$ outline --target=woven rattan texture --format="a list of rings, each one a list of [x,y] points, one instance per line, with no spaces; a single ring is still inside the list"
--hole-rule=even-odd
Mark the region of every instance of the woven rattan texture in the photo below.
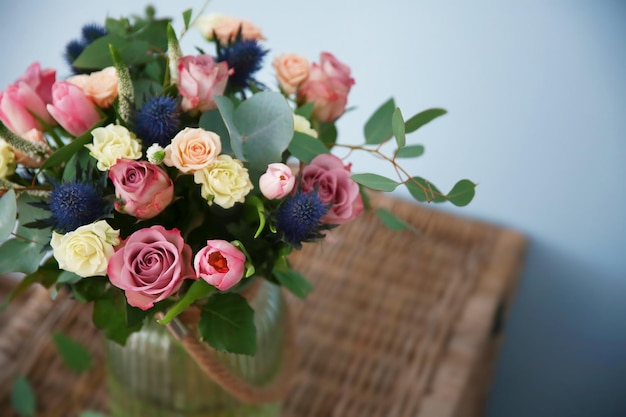
[[[500,337],[492,332],[494,318],[510,301],[523,260],[525,240],[520,234],[497,226],[461,218],[393,198],[374,196],[373,207],[386,207],[420,231],[393,232],[382,225],[372,213],[365,213],[356,221],[333,231],[323,244],[308,245],[291,257],[294,266],[314,283],[315,289],[305,301],[287,297],[296,321],[299,365],[283,407],[283,415],[291,417],[444,416],[479,416],[489,384],[489,375]],[[39,403],[39,416],[73,416],[85,409],[106,410],[101,338],[91,325],[89,308],[62,297],[53,303],[45,291],[35,289],[0,314],[0,415],[9,417],[9,386],[15,375],[25,375],[36,389]],[[94,355],[94,370],[78,376],[66,369],[52,346],[50,334],[59,330],[87,345]]]

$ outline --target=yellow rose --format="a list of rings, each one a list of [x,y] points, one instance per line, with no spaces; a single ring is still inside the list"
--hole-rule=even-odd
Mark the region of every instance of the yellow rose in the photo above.
[[[12,148],[8,143],[1,139],[0,140],[0,178],[5,178],[14,173],[16,166],[16,160],[14,152]]]
[[[119,231],[112,229],[106,221],[101,220],[90,224],[79,227],[75,230],[62,235],[53,231],[51,243],[53,254],[61,269],[75,273],[80,276],[85,277],[106,275],[108,262],[114,253],[114,246],[119,245]]]
[[[248,175],[248,171],[240,160],[234,159],[228,155],[220,155],[213,164],[205,168],[194,173],[194,180],[197,184],[201,184],[201,191],[202,197],[208,201],[209,205],[214,203],[226,209],[233,207],[236,202],[244,202],[247,194],[252,190],[253,186]]]
[[[294,121],[294,131],[303,133],[316,138],[318,137],[318,132],[311,127],[309,120],[304,117],[300,115],[295,114],[293,115]]]
[[[118,80],[117,73],[114,67],[107,67],[100,71],[93,72],[88,75],[83,74],[70,77],[67,81],[78,86],[91,100],[95,104],[101,108],[109,108],[118,96]]]
[[[221,151],[221,141],[219,135],[213,132],[207,131],[201,128],[185,128],[176,135],[165,149],[165,157],[163,161],[167,166],[173,166],[183,173],[190,173],[204,168],[213,163]]]
[[[102,171],[106,171],[116,163],[117,159],[124,159],[135,160],[141,158],[141,144],[134,134],[124,127],[119,125],[109,124],[109,126],[97,128],[92,131],[93,140],[92,144],[85,145],[90,151],[90,155],[98,161],[97,168]]]

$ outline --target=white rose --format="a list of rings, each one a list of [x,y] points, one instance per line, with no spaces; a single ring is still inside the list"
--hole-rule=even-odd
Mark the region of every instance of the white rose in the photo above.
[[[119,245],[119,231],[110,227],[106,221],[100,221],[82,226],[73,231],[62,235],[53,231],[51,243],[53,254],[61,269],[75,273],[80,276],[85,277],[106,275],[108,262],[114,253],[114,246]]]
[[[90,155],[98,161],[97,168],[102,171],[106,171],[116,163],[117,159],[126,159],[135,160],[141,158],[141,144],[134,134],[124,127],[119,125],[109,124],[109,126],[97,128],[92,131],[93,140],[92,144],[85,145],[90,151]]]
[[[295,114],[293,115],[294,121],[294,131],[303,133],[316,138],[318,137],[318,132],[311,127],[309,120],[304,117],[300,115]]]
[[[220,155],[212,165],[194,173],[194,180],[197,184],[201,184],[201,194],[210,204],[214,203],[226,209],[233,207],[236,202],[244,202],[247,194],[252,190],[253,186],[248,175],[248,171],[240,160],[234,159],[228,155]]]
[[[11,146],[4,140],[0,139],[0,178],[5,178],[14,173],[16,166],[16,158],[13,150]]]

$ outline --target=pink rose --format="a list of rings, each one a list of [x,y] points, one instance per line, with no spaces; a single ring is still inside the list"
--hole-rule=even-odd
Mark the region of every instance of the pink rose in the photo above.
[[[363,211],[363,202],[359,190],[358,184],[350,178],[350,171],[349,166],[345,166],[339,158],[331,154],[321,154],[314,158],[302,171],[301,181],[302,191],[307,192],[313,190],[317,187],[319,197],[323,202],[332,205],[322,221],[327,224],[344,224],[356,218]]]
[[[217,108],[213,97],[222,95],[226,87],[230,71],[226,62],[216,63],[210,55],[198,55],[196,56],[183,56],[178,62],[178,88],[181,95],[183,96],[182,105],[183,110],[188,111],[194,109],[203,112]]]
[[[23,75],[17,81],[22,81],[28,84],[42,100],[46,104],[52,103],[52,87],[56,78],[56,71],[50,68],[42,69],[39,63],[35,62],[28,67]]]
[[[0,120],[14,133],[21,135],[32,129],[43,130],[43,126],[37,119],[37,117],[41,119],[46,123],[50,125],[55,125],[54,120],[49,114],[45,103],[32,87],[23,81],[19,81],[14,84],[8,86],[4,91],[0,92]]]
[[[149,228],[137,230],[118,246],[109,261],[107,273],[112,284],[120,289],[124,290],[128,303],[143,310],[153,307],[154,303],[165,299],[177,291],[186,278],[196,279],[191,265],[192,257],[192,250],[184,241],[178,229],[168,230],[158,224]]]
[[[117,199],[114,204],[117,211],[129,214],[140,219],[149,219],[159,214],[172,202],[174,195],[174,183],[163,169],[146,161],[139,161],[120,159],[110,168],[108,175],[114,185]]]
[[[79,87],[66,81],[56,81],[52,88],[52,104],[47,104],[47,109],[54,119],[68,132],[75,136],[79,136],[85,133],[99,121],[101,117],[96,107]]]
[[[273,163],[268,165],[266,172],[259,179],[259,186],[262,194],[269,199],[274,199],[283,198],[291,192],[295,184],[295,179],[290,168],[286,165],[282,163]]]
[[[198,252],[194,259],[194,268],[198,276],[221,291],[227,290],[235,285],[243,278],[245,266],[245,256],[243,252],[227,241],[221,240],[208,240],[207,245]]]
[[[320,64],[312,63],[307,80],[305,80],[298,90],[298,102],[302,104],[309,102],[314,102],[313,117],[322,122],[332,122],[341,116],[345,112],[348,94],[355,80],[350,76],[350,68],[336,59],[331,53],[322,53],[320,56]]]
[[[296,90],[309,75],[309,61],[304,57],[294,53],[290,53],[288,54],[281,54],[275,58],[272,64],[275,70],[278,81],[283,91],[287,94],[293,94]]]

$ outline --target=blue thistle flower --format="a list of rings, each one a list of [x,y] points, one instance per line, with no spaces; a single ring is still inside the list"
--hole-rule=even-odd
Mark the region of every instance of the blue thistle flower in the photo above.
[[[316,190],[305,193],[299,192],[285,200],[279,208],[276,214],[276,226],[278,231],[282,234],[285,241],[297,248],[300,247],[302,242],[310,241],[322,237],[321,231],[329,228],[321,222],[322,217],[326,214],[329,208],[326,204],[321,201]]]
[[[157,144],[163,147],[167,146],[175,135],[180,129],[180,120],[176,100],[167,96],[160,96],[152,98],[145,103],[137,113],[135,117],[135,132],[138,137],[142,139],[144,146],[148,147],[153,144]]]
[[[108,32],[105,27],[95,23],[91,23],[83,26],[81,30],[83,42],[87,45],[91,44],[95,40],[104,36],[108,34]]]
[[[52,191],[48,205],[51,215],[51,222],[55,230],[65,233],[74,230],[80,226],[94,222],[103,216],[106,212],[109,205],[106,200],[102,197],[97,187],[89,183],[83,183],[75,181],[58,184]]]
[[[73,63],[84,50],[86,46],[85,43],[79,40],[73,40],[66,44],[64,57],[70,66],[73,66]]]
[[[261,69],[263,59],[268,52],[260,47],[256,40],[242,40],[222,49],[219,54],[217,59],[218,63],[224,61],[228,63],[228,67],[234,69],[234,73],[229,78],[229,84],[238,88],[246,88],[252,79],[252,75]]]

